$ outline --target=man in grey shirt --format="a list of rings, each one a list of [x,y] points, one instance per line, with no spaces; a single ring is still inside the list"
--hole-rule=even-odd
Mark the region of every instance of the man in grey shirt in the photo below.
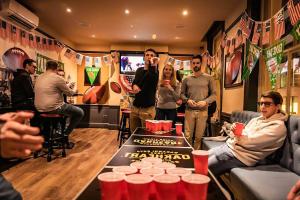
[[[194,149],[200,149],[200,142],[205,130],[208,113],[208,105],[216,100],[216,92],[215,85],[213,77],[205,73],[201,72],[201,67],[202,57],[199,55],[192,57],[192,63],[191,67],[193,71],[193,75],[188,77],[183,80],[181,90],[181,98],[183,102],[187,102],[186,106],[185,117],[185,135],[189,143],[192,145],[192,141],[193,135],[195,136]]]
[[[65,135],[69,135],[72,131],[78,124],[84,115],[84,111],[80,108],[71,104],[68,104],[64,102],[63,94],[66,94],[67,96],[71,96],[75,94],[71,87],[67,85],[64,79],[57,74],[58,64],[54,61],[48,61],[46,65],[46,72],[42,74],[37,78],[34,89],[35,93],[35,105],[36,109],[40,112],[46,112],[60,114],[65,115],[70,118],[70,122],[64,133]]]

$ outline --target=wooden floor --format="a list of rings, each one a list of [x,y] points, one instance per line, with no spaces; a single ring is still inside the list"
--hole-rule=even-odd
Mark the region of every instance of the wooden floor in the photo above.
[[[118,144],[116,140],[117,136],[117,131],[108,130],[106,129],[85,128],[81,129],[76,129],[71,136],[71,141],[75,142],[75,147],[71,150],[67,150],[67,158],[58,157],[47,164],[46,158],[41,157],[36,159],[31,158],[11,168],[7,171],[3,172],[3,174],[23,196],[24,200],[50,200],[73,199],[82,189],[97,173],[106,163],[118,149]]]

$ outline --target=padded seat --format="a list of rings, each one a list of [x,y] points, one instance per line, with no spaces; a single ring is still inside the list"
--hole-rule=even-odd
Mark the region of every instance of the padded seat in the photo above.
[[[279,165],[261,165],[261,166],[241,168],[235,168],[231,170],[230,175],[230,179],[231,187],[236,195],[238,195],[238,199],[245,199],[249,200],[253,199],[262,200],[282,200],[286,199],[287,194],[292,187],[300,178],[298,175],[285,168],[284,168]]]
[[[205,138],[203,138],[202,141],[202,148],[206,150],[209,150],[215,147],[217,147],[225,143],[226,142],[217,141],[205,140]]]

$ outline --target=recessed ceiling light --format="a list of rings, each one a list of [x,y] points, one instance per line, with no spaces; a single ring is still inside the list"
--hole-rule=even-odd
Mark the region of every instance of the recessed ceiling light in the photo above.
[[[135,35],[132,37],[137,38],[137,36]]]
[[[134,28],[134,25],[130,25],[130,28]]]
[[[183,16],[187,16],[188,15],[188,11],[187,10],[183,10],[182,14]]]
[[[156,33],[155,35],[154,33],[152,36],[152,40],[153,38],[155,40],[157,37]]]
[[[177,40],[182,39],[180,37],[176,36],[175,39]]]
[[[96,37],[93,33],[92,37],[95,38]]]
[[[127,16],[130,12],[128,9],[125,9],[125,13]]]
[[[68,9],[67,7],[66,12],[71,13],[72,11],[69,7]]]

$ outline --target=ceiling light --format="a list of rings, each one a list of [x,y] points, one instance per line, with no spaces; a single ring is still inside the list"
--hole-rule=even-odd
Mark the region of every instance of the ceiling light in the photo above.
[[[177,40],[182,39],[180,37],[176,36],[175,39]]]
[[[125,13],[127,16],[130,12],[128,9],[125,9]]]
[[[137,38],[137,36],[135,35],[132,37]]]
[[[66,12],[71,13],[72,11],[69,7],[68,9],[67,7]]]
[[[152,40],[153,38],[155,40],[157,37],[156,33],[155,35],[154,33],[152,36]]]
[[[134,25],[130,25],[130,28],[134,28]]]
[[[187,10],[183,10],[182,14],[183,16],[187,16],[188,15],[188,11]]]
[[[95,35],[93,33],[92,37],[95,38]]]

